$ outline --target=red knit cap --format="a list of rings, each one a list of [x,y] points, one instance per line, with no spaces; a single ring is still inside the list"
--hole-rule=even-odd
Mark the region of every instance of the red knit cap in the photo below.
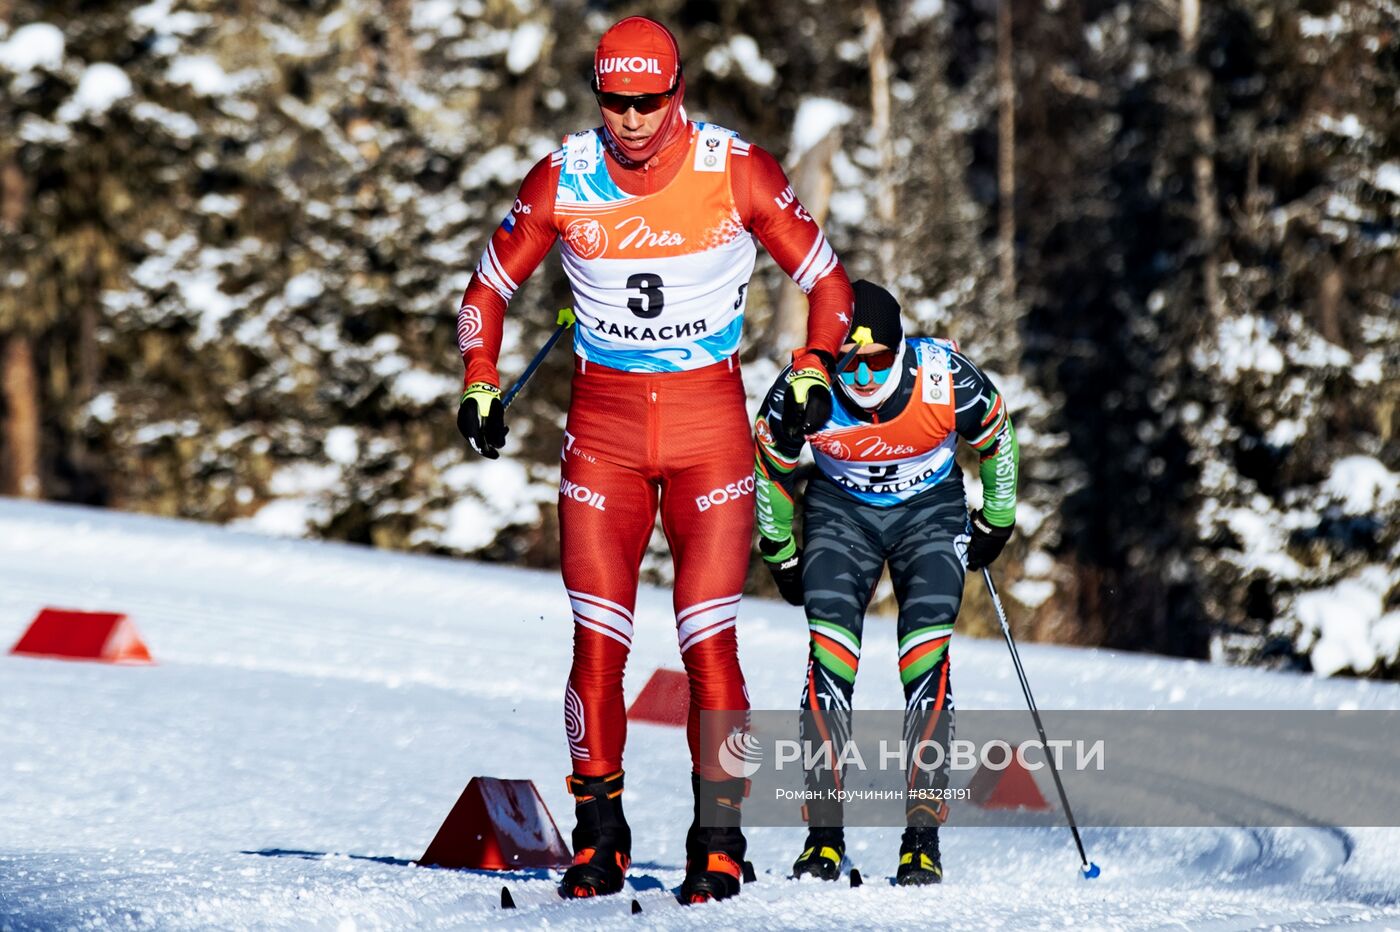
[[[597,88],[606,93],[649,94],[668,92],[675,86],[680,68],[680,58],[677,43],[669,30],[657,21],[641,16],[632,16],[618,22],[604,33],[595,51],[594,72]]]

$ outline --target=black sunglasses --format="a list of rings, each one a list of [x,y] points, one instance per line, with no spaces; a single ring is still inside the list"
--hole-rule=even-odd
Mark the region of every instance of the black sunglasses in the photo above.
[[[640,115],[648,115],[664,107],[678,89],[679,80],[667,91],[653,94],[631,95],[600,91],[594,82],[593,89],[599,104],[603,109],[615,114],[624,114],[630,109],[635,109]]]

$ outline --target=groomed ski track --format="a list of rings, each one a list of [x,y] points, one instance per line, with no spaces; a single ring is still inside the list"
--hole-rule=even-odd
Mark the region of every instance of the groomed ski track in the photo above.
[[[689,805],[687,748],[680,730],[634,725],[629,739],[627,803],[644,914],[631,917],[627,900],[564,904],[539,899],[512,912],[499,909],[502,883],[526,894],[554,884],[544,872],[494,874],[423,869],[413,865],[471,775],[532,778],[566,834],[571,823],[560,705],[572,642],[565,597],[557,575],[243,534],[208,526],[77,508],[0,500],[0,645],[8,649],[43,605],[127,611],[158,660],[151,668],[0,657],[0,928],[350,928],[587,927],[897,928],[1314,929],[1400,928],[1400,829],[1088,829],[1084,839],[1104,876],[1080,881],[1073,845],[1064,829],[969,829],[944,832],[945,885],[911,891],[889,887],[899,835],[894,829],[852,829],[852,857],[867,879],[860,889],[783,879],[802,842],[800,829],[753,829],[748,838],[759,877],[736,901],[686,909],[661,907],[661,890],[678,885]],[[1024,663],[1043,708],[1400,708],[1400,686],[1269,673],[1103,651],[1022,645]],[[807,634],[800,610],[747,599],[740,614],[741,654],[755,708],[787,708],[796,699]],[[960,637],[953,646],[955,688],[960,708],[1019,708],[1021,699],[1003,643]],[[635,644],[626,683],[629,699],[657,666],[678,666],[668,592],[647,588],[639,597]],[[900,708],[892,623],[870,619],[857,696],[861,708]]]

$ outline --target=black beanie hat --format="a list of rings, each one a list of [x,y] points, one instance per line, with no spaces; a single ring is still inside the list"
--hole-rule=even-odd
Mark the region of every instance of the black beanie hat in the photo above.
[[[902,327],[899,303],[887,290],[869,281],[862,279],[853,283],[854,299],[854,317],[850,333],[861,327],[869,327],[873,342],[897,349],[902,339]]]

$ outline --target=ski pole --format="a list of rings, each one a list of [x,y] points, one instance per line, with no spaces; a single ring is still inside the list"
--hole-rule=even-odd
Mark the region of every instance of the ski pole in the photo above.
[[[856,344],[836,362],[835,370],[838,375],[851,362],[862,347],[874,341],[869,327],[857,327],[852,336],[852,341]]]
[[[1014,666],[1030,711],[1032,715],[1043,747],[1049,747],[1049,743],[1010,629],[1009,623],[988,567],[983,567],[982,573],[1000,622],[1001,628],[1012,657]],[[1084,878],[1091,879],[1099,876],[1100,872],[1098,865],[1088,860],[1081,836],[1057,768],[1052,764],[1050,769],[1081,859],[1081,873]]]
[[[532,359],[522,374],[511,386],[502,398],[502,408],[506,410],[526,384],[565,331],[575,323],[575,316],[571,307],[565,307],[558,311],[556,319],[558,326],[545,343]]]

